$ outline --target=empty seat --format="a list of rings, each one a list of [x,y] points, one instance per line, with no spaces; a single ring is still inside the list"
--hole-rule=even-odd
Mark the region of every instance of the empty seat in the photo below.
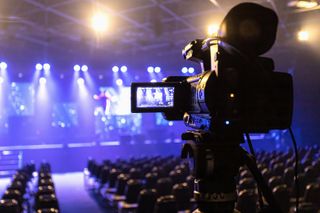
[[[320,207],[320,184],[318,183],[311,183],[306,186],[306,189],[304,195],[304,201],[310,203],[311,203],[317,206],[318,207]]]
[[[247,213],[256,213],[256,209],[257,197],[253,190],[246,190],[246,189],[239,192],[238,199],[236,207],[240,212]]]
[[[190,190],[187,184],[188,183],[182,183],[174,185],[173,190],[173,194],[175,198],[177,205],[177,210],[179,211],[183,211],[190,210],[191,208],[191,202],[190,204],[191,195]]]
[[[157,197],[157,194],[155,189],[145,189],[140,191],[140,194],[138,198],[138,204],[137,213],[150,213],[154,211],[154,209]]]
[[[177,213],[176,203],[175,199],[173,195],[165,195],[167,196],[162,196],[159,198],[157,200],[154,213]]]
[[[172,182],[170,178],[160,178],[157,182],[156,189],[159,197],[161,196],[170,195],[172,191]]]
[[[20,213],[20,211],[19,206],[17,201],[13,199],[3,199],[1,200],[0,201],[0,212],[3,213]]]
[[[284,185],[279,185],[274,187],[272,191],[274,195],[274,196],[283,212],[289,212],[290,206],[290,194],[287,186],[283,184]]]

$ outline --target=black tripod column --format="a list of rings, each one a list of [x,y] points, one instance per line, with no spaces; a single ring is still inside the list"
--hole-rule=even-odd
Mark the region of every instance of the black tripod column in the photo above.
[[[238,173],[240,165],[244,163],[241,160],[239,149],[239,144],[231,145],[227,143],[220,143],[216,141],[210,141],[213,139],[205,136],[206,133],[196,132],[189,132],[183,135],[183,139],[189,139],[184,145],[182,152],[182,158],[186,158],[189,157],[193,159],[193,163],[195,180],[195,188],[194,193],[198,208],[196,212],[234,212],[234,208],[237,197],[236,190],[236,182],[235,177]]]

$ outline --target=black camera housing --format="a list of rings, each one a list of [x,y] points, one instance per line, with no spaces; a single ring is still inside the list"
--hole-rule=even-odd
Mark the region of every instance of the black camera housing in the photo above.
[[[200,63],[203,73],[189,77],[170,76],[165,79],[163,83],[132,83],[131,100],[132,112],[162,112],[166,120],[184,120],[187,125],[197,129],[208,130],[215,132],[231,132],[235,130],[243,132],[267,132],[272,129],[285,129],[291,126],[293,109],[293,84],[291,75],[287,73],[274,72],[274,63],[272,59],[260,56],[271,48],[275,40],[278,21],[276,14],[270,9],[251,3],[243,3],[235,7],[227,14],[220,27],[219,36],[207,39],[198,39],[191,42],[184,48],[182,52],[185,59]],[[170,85],[174,88],[174,102],[173,107],[158,108],[154,107],[137,109],[137,86],[152,87],[165,87]],[[256,14],[264,14],[259,16]]]

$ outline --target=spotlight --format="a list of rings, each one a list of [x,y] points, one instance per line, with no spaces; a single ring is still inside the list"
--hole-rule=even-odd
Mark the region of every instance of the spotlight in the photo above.
[[[156,79],[152,79],[150,82],[154,83],[158,81]]]
[[[154,67],[150,66],[147,68],[147,70],[149,73],[153,73],[154,71]]]
[[[77,63],[76,65],[74,65],[73,69],[75,70],[73,71],[79,72],[81,68],[80,67]]]
[[[187,67],[183,67],[181,70],[182,73],[186,74],[188,72],[188,68]]]
[[[39,84],[41,85],[45,85],[47,81],[45,77],[41,77],[39,80]]]
[[[299,31],[297,35],[299,41],[308,41],[309,39],[309,32],[307,31]]]
[[[81,71],[86,72],[88,71],[88,66],[87,65],[83,65],[81,68]]]
[[[43,66],[39,63],[37,63],[35,67],[36,70],[38,71],[42,70]]]
[[[0,83],[1,85],[4,81],[4,79],[1,75],[0,77]]]
[[[155,67],[154,70],[155,73],[160,73],[161,72],[161,68],[159,67]]]
[[[122,86],[123,84],[123,83],[122,79],[117,79],[116,82],[117,87],[118,86]]]
[[[112,69],[113,72],[118,72],[119,71],[119,67],[117,66],[113,66]]]
[[[85,80],[84,79],[80,77],[80,78],[77,79],[77,83],[79,86],[83,86],[85,82]]]
[[[215,24],[210,25],[208,27],[207,34],[210,36],[216,36],[218,33],[219,29],[219,25]]]
[[[188,71],[190,74],[194,73],[195,69],[193,67],[189,67],[188,70]]]
[[[1,62],[0,65],[0,69],[3,70],[7,69],[7,64],[5,62]]]
[[[50,65],[47,63],[46,63],[42,65],[44,66],[43,67],[44,71],[49,71],[50,69]]]
[[[122,71],[120,72],[124,72],[122,73],[127,72],[127,66],[121,66],[120,70]]]
[[[91,25],[94,30],[99,33],[105,32],[107,28],[108,24],[108,22],[106,14],[105,14],[101,12],[97,12],[97,13],[93,15],[91,21]]]

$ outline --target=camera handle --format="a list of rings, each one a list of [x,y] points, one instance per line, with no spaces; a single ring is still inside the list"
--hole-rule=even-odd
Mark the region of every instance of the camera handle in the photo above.
[[[189,131],[182,134],[182,139],[186,141],[182,148],[181,157],[184,159],[189,158],[193,158],[193,169],[195,178],[194,185],[194,195],[198,208],[193,213],[199,213],[220,212],[227,213],[238,212],[235,208],[235,203],[237,199],[236,186],[236,177],[239,171],[240,166],[247,165],[257,183],[269,206],[267,209],[261,208],[265,212],[282,212],[273,195],[272,192],[264,180],[256,164],[255,159],[239,146],[240,142],[235,143],[230,141],[224,141],[214,136],[211,132],[205,131]]]

